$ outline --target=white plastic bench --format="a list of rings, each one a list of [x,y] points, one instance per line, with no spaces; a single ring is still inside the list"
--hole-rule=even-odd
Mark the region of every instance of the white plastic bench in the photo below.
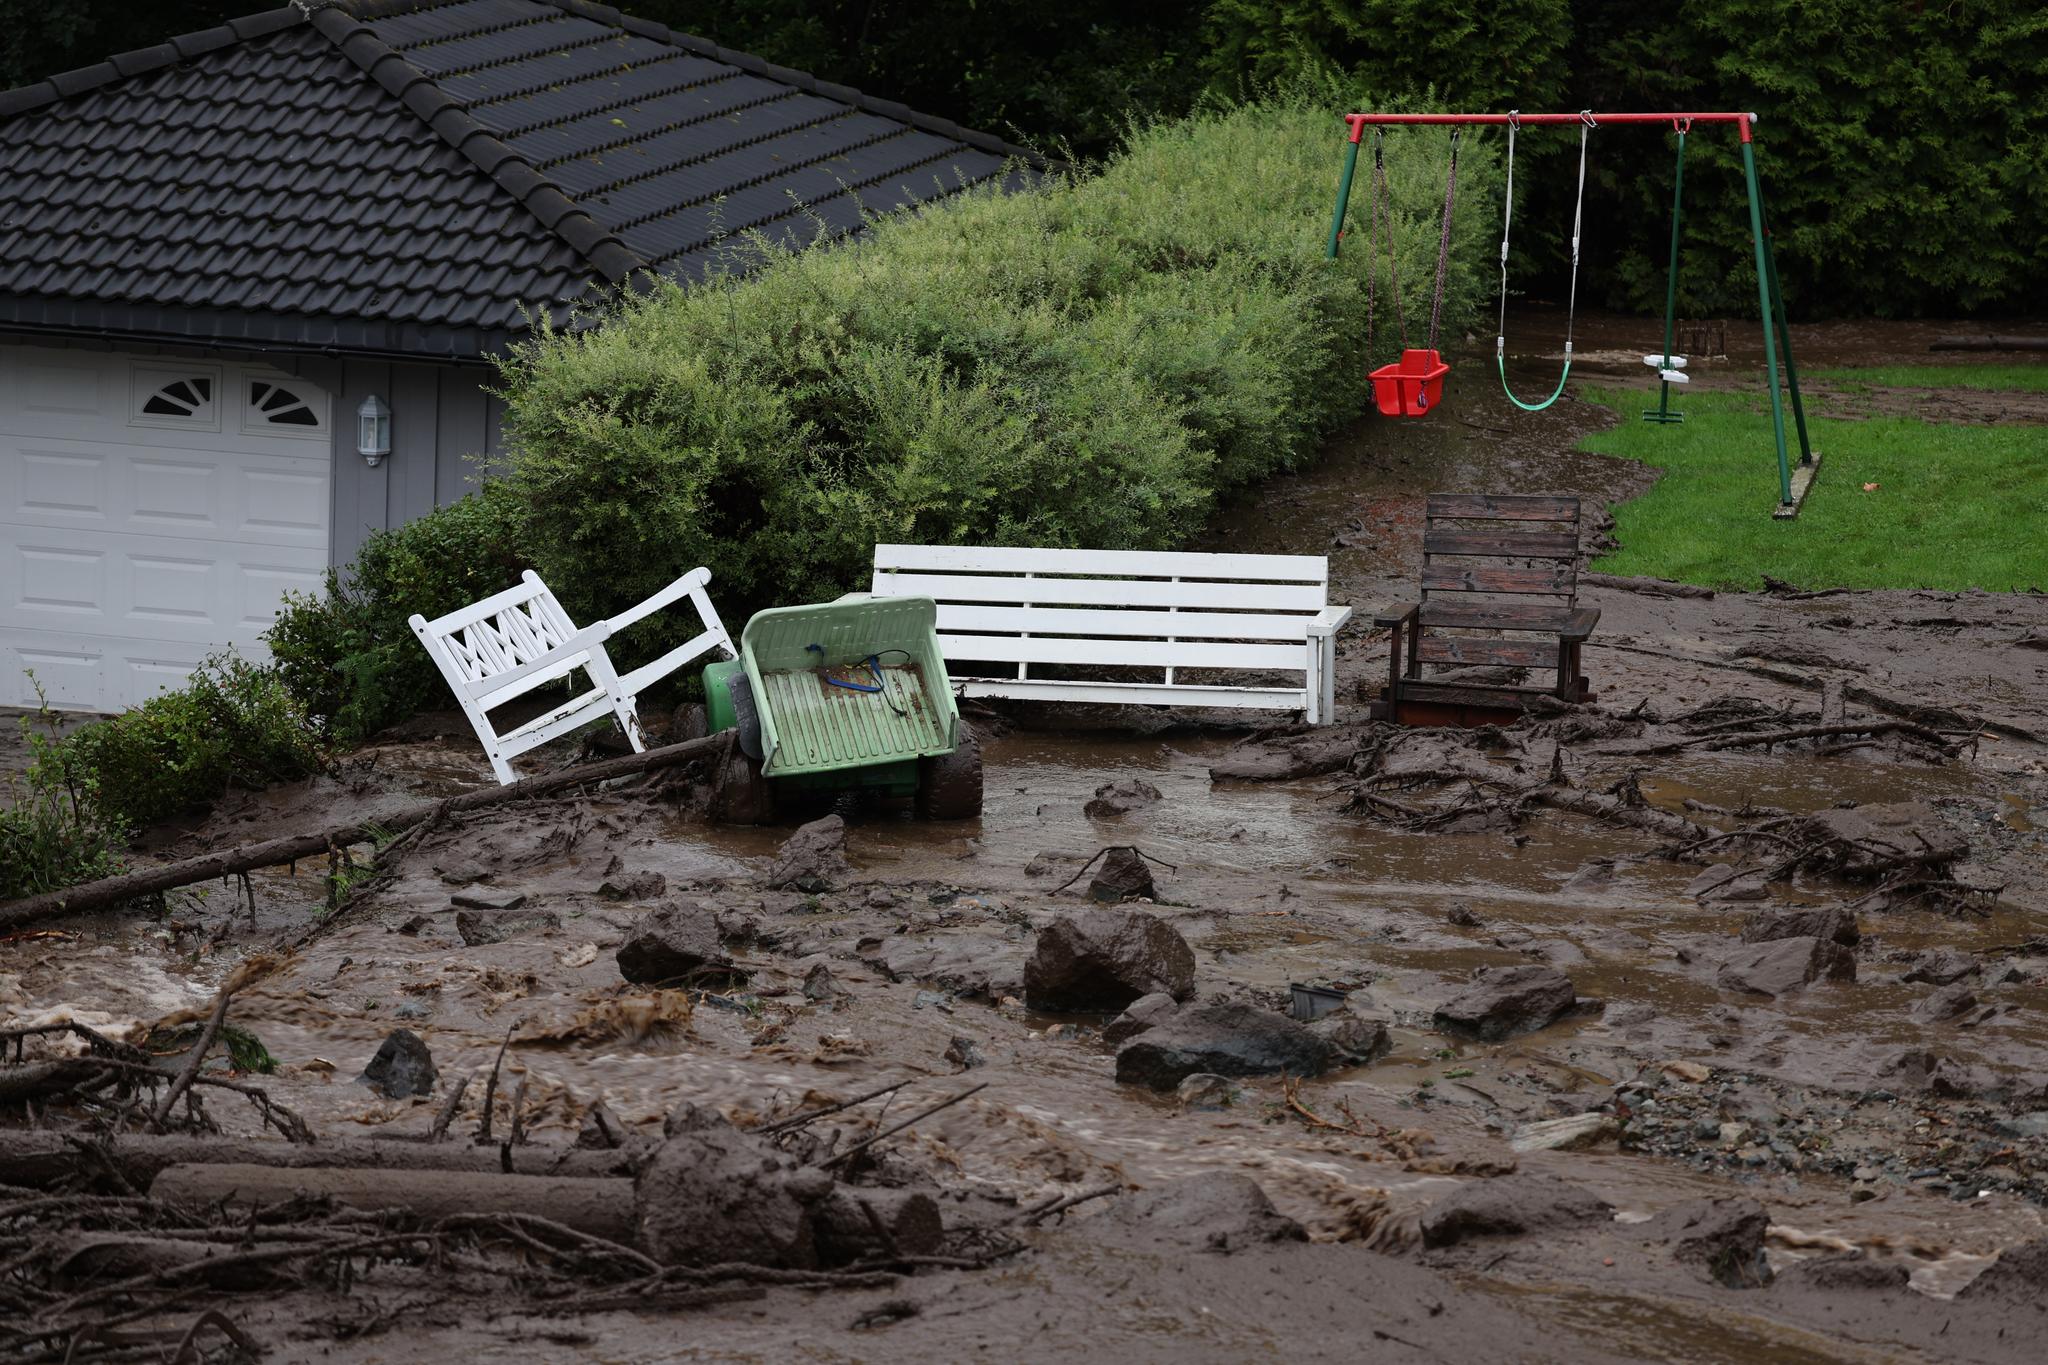
[[[1334,713],[1334,639],[1352,608],[1328,604],[1328,560],[1321,556],[877,545],[871,591],[879,595],[932,597],[938,605],[939,642],[959,695],[970,697],[1299,710],[1310,723],[1329,723]],[[1145,681],[1086,681],[1032,674],[1049,664],[1146,669],[1160,675]],[[1300,683],[1188,681],[1188,673],[1300,674]]]
[[[635,752],[645,751],[635,704],[643,689],[715,648],[725,659],[736,656],[729,636],[704,590],[711,573],[700,566],[623,614],[578,630],[536,572],[525,571],[520,585],[430,622],[418,613],[410,618],[411,627],[440,669],[481,740],[500,784],[517,780],[508,760],[610,713],[616,717]],[[603,644],[609,637],[688,596],[705,628],[695,637],[655,661],[622,676],[616,673]],[[556,707],[501,734],[488,713],[547,683],[562,679],[581,667],[595,687]]]

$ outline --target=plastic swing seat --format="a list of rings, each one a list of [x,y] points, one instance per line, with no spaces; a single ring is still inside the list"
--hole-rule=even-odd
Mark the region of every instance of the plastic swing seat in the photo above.
[[[1684,371],[1687,362],[1685,357],[1677,356],[1645,355],[1642,361],[1648,366],[1659,371],[1660,380],[1667,383],[1689,384],[1689,377]]]
[[[1398,362],[1382,366],[1369,372],[1379,413],[1391,417],[1417,417],[1426,415],[1440,402],[1443,380],[1449,369],[1437,350],[1404,349]]]

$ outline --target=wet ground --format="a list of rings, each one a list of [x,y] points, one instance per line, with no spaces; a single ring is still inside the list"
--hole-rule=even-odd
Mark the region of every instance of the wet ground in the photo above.
[[[2038,1308],[1957,1296],[1997,1256],[2048,1229],[2048,745],[2048,652],[2018,642],[2048,632],[2048,598],[2022,595],[1885,593],[1678,598],[1599,588],[1584,595],[1605,614],[1586,655],[1604,715],[1676,714],[1725,697],[1813,709],[1830,681],[1849,688],[1851,714],[1930,703],[1987,723],[1964,754],[1942,763],[1900,747],[1632,756],[1620,731],[1565,744],[1577,786],[1596,791],[1634,771],[1656,811],[1925,801],[1971,845],[1960,874],[1992,890],[1969,912],[1861,908],[1856,977],[1770,1000],[1724,989],[1717,970],[1745,916],[1763,906],[1851,905],[1867,889],[1815,873],[1772,884],[1765,902],[1703,903],[1687,891],[1699,868],[1655,857],[1660,837],[1561,812],[1471,832],[1413,831],[1354,812],[1343,773],[1269,782],[1212,781],[1246,735],[1151,712],[1110,733],[1042,712],[983,721],[988,804],[980,821],[944,826],[857,819],[847,841],[854,872],[820,893],[760,889],[786,829],[721,829],[633,791],[505,810],[427,839],[389,887],[323,925],[317,868],[260,873],[252,913],[224,886],[173,901],[161,920],[87,920],[0,944],[0,1017],[75,1007],[109,1028],[197,1009],[245,954],[281,941],[297,945],[283,969],[236,998],[234,1015],[282,1064],[266,1085],[322,1133],[424,1132],[441,1100],[381,1101],[350,1081],[394,1026],[426,1037],[445,1080],[487,1064],[506,1035],[538,1140],[568,1140],[598,1102],[640,1132],[686,1101],[749,1117],[814,1094],[847,1097],[909,1075],[934,1097],[957,1087],[965,1040],[989,1089],[896,1139],[900,1155],[953,1196],[1030,1202],[1112,1181],[1147,1190],[1204,1171],[1248,1173],[1315,1241],[1218,1255],[1132,1242],[1086,1207],[992,1272],[931,1271],[889,1292],[915,1310],[854,1326],[886,1294],[785,1292],[674,1316],[613,1311],[563,1316],[361,1290],[347,1311],[379,1325],[342,1340],[332,1293],[237,1313],[284,1358],[412,1359],[451,1349],[495,1360],[870,1359],[989,1353],[1192,1360],[1373,1358],[1760,1361],[2037,1358]],[[1281,1004],[1293,982],[1341,987],[1393,1024],[1389,1056],[1305,1084],[1301,1100],[1345,1129],[1311,1126],[1272,1079],[1243,1081],[1237,1104],[1203,1113],[1116,1083],[1102,1018],[1035,1015],[1019,1004],[1021,968],[1039,928],[1082,904],[1060,885],[1104,844],[1135,844],[1159,861],[1157,907],[1195,949],[1199,995]],[[1456,367],[1441,411],[1394,434],[1370,420],[1218,520],[1203,548],[1331,554],[1334,598],[1363,608],[1340,645],[1339,720],[1356,728],[1386,665],[1369,610],[1408,595],[1426,491],[1574,492],[1596,507],[1641,492],[1651,472],[1571,447],[1611,414],[1570,400],[1534,416],[1514,413],[1478,361]],[[458,717],[359,755],[340,776],[229,802],[168,852],[303,830],[490,782]],[[678,898],[752,918],[747,986],[694,1001],[623,985],[613,953],[650,909]],[[1422,1248],[1427,1209],[1466,1186],[1523,1178],[1596,1192],[1615,1215],[1572,1233]],[[1434,1028],[1431,1011],[1478,966],[1557,965],[1596,1007],[1502,1044],[1456,1042]],[[1767,1209],[1774,1287],[1732,1290],[1683,1269],[1644,1230],[1675,1205],[1735,1194]],[[1802,365],[1925,359],[1923,328],[1854,325],[1796,332]],[[1984,1013],[1936,1023],[1913,1013],[1936,987],[1901,979],[1931,946],[1972,955]],[[496,944],[465,945],[450,897],[515,894],[556,917]],[[1514,1150],[1529,1124],[1604,1108],[1628,1122],[1588,1151]],[[1848,1250],[1909,1282],[1880,1289],[1816,1288],[1789,1270]],[[1579,352],[1656,350],[1653,323],[1581,319]],[[1083,813],[1097,786],[1122,777],[1151,782],[1162,799],[1118,818]],[[1491,756],[1500,765],[1549,763],[1552,743],[1528,740]],[[1916,1049],[1946,1060],[1953,1085],[1898,1067]],[[848,994],[813,1001],[802,984],[822,961]],[[1555,318],[1517,320],[1533,352]],[[1754,339],[1730,327],[1733,378]]]

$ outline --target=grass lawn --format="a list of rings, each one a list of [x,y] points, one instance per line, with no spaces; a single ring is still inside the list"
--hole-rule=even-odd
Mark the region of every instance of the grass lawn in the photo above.
[[[1764,573],[1806,587],[1982,589],[2048,588],[2048,427],[1933,425],[1912,417],[1809,421],[1813,443],[1823,456],[1822,468],[1797,520],[1773,520],[1779,484],[1768,407],[1761,395],[1697,392],[1683,396],[1684,425],[1660,426],[1639,421],[1644,391],[1588,391],[1583,396],[1621,411],[1622,425],[1586,438],[1582,448],[1658,466],[1665,473],[1645,496],[1613,508],[1622,549],[1594,564],[1600,572],[1652,576],[1716,587],[1756,590]],[[1798,451],[1788,408],[1786,420],[1794,460]],[[1852,372],[1871,377],[1905,371]]]
[[[1854,368],[1834,368],[1812,371],[1812,377],[1851,390],[1873,387],[1928,388],[1965,388],[1978,390],[2048,392],[2048,361],[2041,362],[1976,365],[1906,365]]]

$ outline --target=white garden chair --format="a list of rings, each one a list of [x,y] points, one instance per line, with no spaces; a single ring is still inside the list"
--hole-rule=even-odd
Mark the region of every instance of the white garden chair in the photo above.
[[[705,592],[710,570],[699,566],[625,613],[578,630],[536,572],[525,571],[520,585],[431,621],[416,613],[409,619],[413,630],[440,669],[478,735],[501,785],[518,779],[508,760],[612,713],[636,753],[645,751],[635,703],[643,689],[714,649],[724,658],[736,657],[732,641]],[[688,596],[705,628],[698,635],[643,667],[619,676],[608,657],[604,643],[615,634]],[[502,733],[488,713],[547,683],[562,679],[581,668],[595,686],[569,701]]]

